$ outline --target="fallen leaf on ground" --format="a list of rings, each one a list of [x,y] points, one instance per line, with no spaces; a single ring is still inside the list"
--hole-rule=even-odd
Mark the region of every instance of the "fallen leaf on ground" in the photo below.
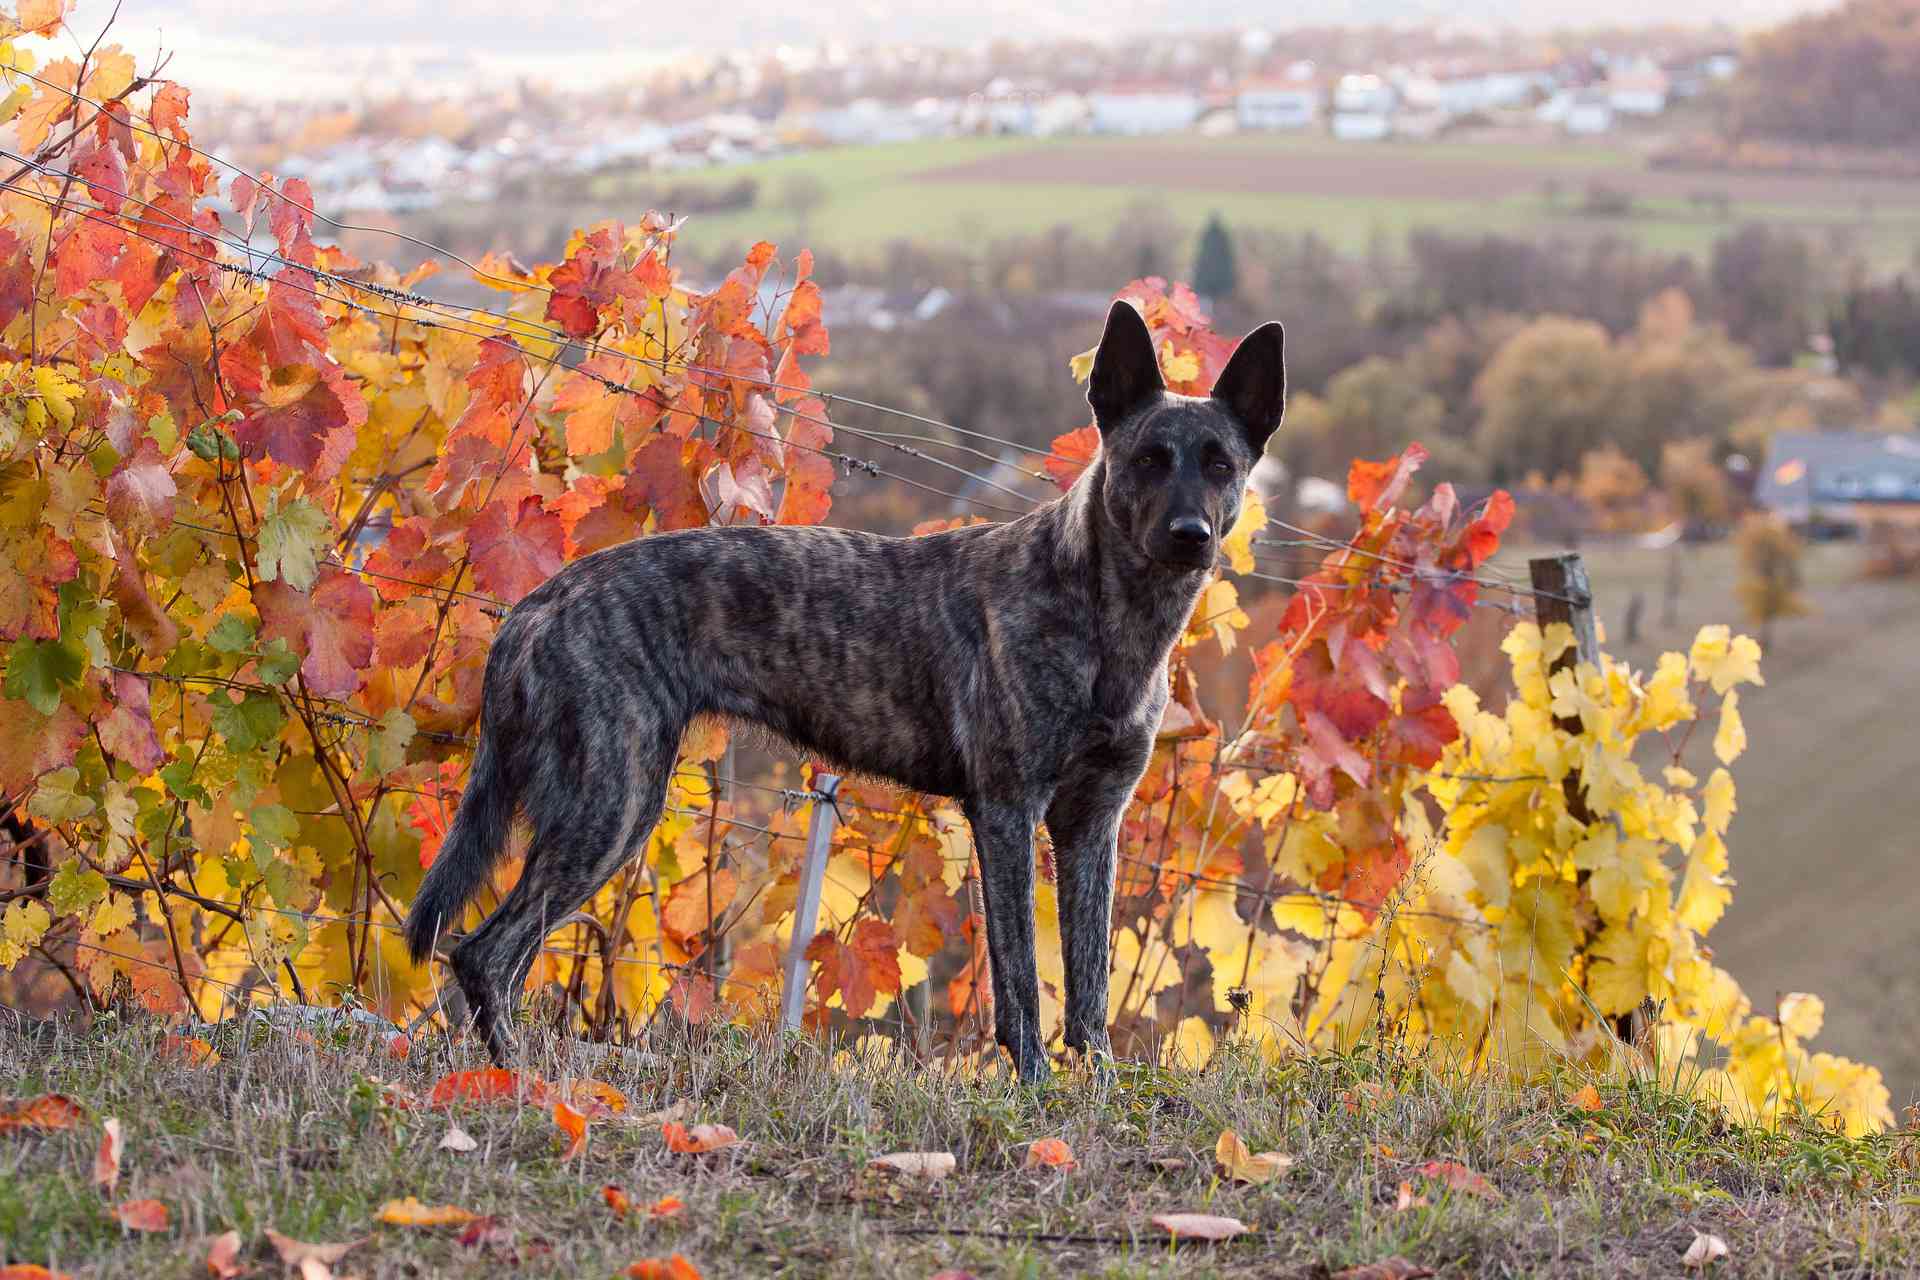
[[[1189,1161],[1182,1157],[1159,1157],[1148,1161],[1152,1168],[1167,1171],[1180,1171],[1188,1167]]]
[[[537,1103],[543,1097],[546,1087],[537,1076],[523,1076],[518,1072],[501,1068],[486,1068],[451,1072],[437,1081],[429,1097],[428,1105],[436,1109],[448,1107],[457,1101],[484,1103],[504,1101]]]
[[[625,1095],[611,1084],[591,1079],[575,1079],[553,1087],[560,1096],[591,1119],[600,1119],[624,1113],[628,1105]]]
[[[388,1037],[386,1041],[387,1054],[392,1059],[405,1061],[410,1055],[412,1045],[410,1038],[403,1032],[395,1032]]]
[[[1694,1240],[1683,1256],[1683,1265],[1692,1268],[1707,1268],[1714,1262],[1729,1255],[1729,1247],[1723,1239],[1714,1234],[1696,1231]]]
[[[446,1133],[438,1144],[438,1149],[464,1153],[477,1149],[478,1143],[471,1135],[456,1125],[450,1125]]]
[[[615,1184],[605,1184],[602,1189],[602,1196],[609,1208],[619,1217],[624,1217],[631,1211],[631,1201],[624,1189]]]
[[[1246,1224],[1235,1218],[1196,1213],[1166,1213],[1152,1216],[1150,1222],[1176,1237],[1206,1240],[1225,1240],[1251,1230]]]
[[[676,1196],[668,1195],[658,1199],[648,1206],[648,1213],[651,1218],[661,1220],[677,1217],[685,1212],[686,1206],[683,1200]]]
[[[1029,1169],[1048,1168],[1069,1172],[1077,1168],[1077,1161],[1069,1144],[1058,1138],[1044,1138],[1032,1142],[1028,1147],[1025,1159],[1025,1167]]]
[[[689,1128],[673,1121],[661,1125],[662,1136],[670,1150],[679,1153],[704,1153],[733,1145],[739,1141],[737,1134],[729,1126],[722,1124],[698,1124]]]
[[[55,1131],[73,1127],[84,1113],[81,1107],[69,1097],[59,1094],[46,1094],[35,1098],[10,1100],[0,1104],[0,1134],[23,1129],[42,1131]]]
[[[310,1260],[329,1266],[344,1256],[347,1252],[365,1242],[365,1238],[339,1243],[307,1243],[287,1237],[268,1227],[265,1234],[283,1262],[292,1267],[300,1267]]]
[[[72,1280],[68,1273],[54,1272],[37,1264],[13,1264],[0,1267],[0,1280]]]
[[[694,1104],[692,1098],[682,1098],[658,1110],[637,1117],[635,1122],[642,1125],[661,1125],[678,1122],[683,1122],[691,1118],[694,1112]]]
[[[123,1203],[114,1208],[113,1215],[126,1229],[147,1232],[165,1231],[168,1227],[170,1216],[167,1207],[157,1199],[138,1199]]]
[[[676,1253],[665,1259],[652,1258],[639,1260],[629,1266],[624,1274],[634,1280],[703,1280],[701,1272],[681,1254]]]
[[[502,1233],[502,1224],[496,1216],[474,1217],[466,1226],[457,1240],[463,1247],[476,1247],[494,1242]]]
[[[1403,1181],[1399,1184],[1397,1201],[1395,1207],[1396,1212],[1404,1212],[1411,1209],[1427,1207],[1430,1202],[1424,1195],[1415,1196],[1412,1185],[1409,1181]]]
[[[587,1139],[587,1118],[583,1113],[564,1101],[556,1101],[553,1105],[552,1117],[556,1126],[568,1140],[568,1145],[562,1155],[562,1160],[570,1160],[584,1151]]]
[[[958,1162],[953,1154],[945,1152],[896,1152],[875,1157],[868,1162],[870,1168],[878,1169],[931,1181],[938,1180],[954,1172]]]
[[[473,1222],[479,1215],[454,1205],[427,1206],[411,1195],[399,1200],[391,1200],[382,1205],[375,1215],[378,1221],[392,1225],[419,1227],[457,1225]]]
[[[1294,1161],[1292,1156],[1277,1152],[1251,1153],[1243,1140],[1231,1128],[1222,1131],[1216,1145],[1216,1159],[1229,1179],[1251,1185],[1263,1185],[1288,1170]]]
[[[485,1216],[476,1218],[465,1227],[457,1241],[462,1247],[484,1249],[500,1257],[510,1265],[517,1266],[520,1260],[517,1252],[512,1247],[515,1232],[497,1217]]]
[[[1605,1105],[1596,1086],[1588,1084],[1570,1096],[1567,1104],[1576,1109],[1587,1112],[1597,1112],[1603,1110]]]
[[[1454,1190],[1491,1199],[1502,1199],[1500,1191],[1483,1176],[1463,1164],[1453,1161],[1430,1161],[1420,1167],[1418,1171],[1422,1176],[1441,1181]]]
[[[220,1055],[207,1040],[197,1037],[191,1037],[170,1033],[163,1037],[159,1054],[162,1058],[192,1066],[211,1066],[220,1062]]]
[[[110,1193],[118,1181],[123,1151],[123,1137],[120,1121],[116,1118],[108,1118],[103,1123],[103,1136],[95,1157],[92,1178],[94,1184],[103,1188]]]
[[[238,1232],[231,1230],[210,1239],[206,1263],[209,1273],[217,1280],[231,1280],[243,1274],[243,1269],[237,1264],[241,1242]]]
[[[944,1269],[930,1276],[927,1280],[978,1280],[974,1273],[958,1269]]]
[[[1380,1261],[1346,1268],[1334,1273],[1334,1280],[1423,1280],[1436,1274],[1434,1270],[1411,1262],[1397,1255]]]

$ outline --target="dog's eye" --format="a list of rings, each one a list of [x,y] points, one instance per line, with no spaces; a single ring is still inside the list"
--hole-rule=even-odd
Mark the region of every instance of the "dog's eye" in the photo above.
[[[1162,468],[1166,465],[1166,456],[1161,450],[1150,450],[1137,456],[1133,461],[1133,467],[1142,470],[1150,470]]]
[[[1214,459],[1207,464],[1206,470],[1210,476],[1220,479],[1226,479],[1232,476],[1234,469],[1231,463],[1223,459]]]

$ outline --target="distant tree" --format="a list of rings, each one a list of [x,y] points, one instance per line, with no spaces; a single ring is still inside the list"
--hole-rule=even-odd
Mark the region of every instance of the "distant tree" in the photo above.
[[[1665,445],[1675,440],[1701,438],[1722,439],[1753,409],[1764,387],[1749,353],[1715,328],[1695,325],[1692,302],[1684,292],[1669,288],[1643,304],[1639,325],[1617,345],[1627,366],[1627,388],[1613,440],[1651,474],[1661,467]]]
[[[1368,358],[1334,376],[1322,398],[1299,395],[1288,409],[1288,431],[1276,433],[1274,449],[1292,474],[1342,480],[1352,459],[1389,457],[1417,440],[1436,453],[1433,474],[1455,479],[1469,478],[1479,469],[1470,451],[1440,434],[1445,411],[1438,397],[1427,391],[1401,362],[1377,356]]]
[[[1396,344],[1362,310],[1361,300],[1367,288],[1361,266],[1316,233],[1288,234],[1242,230],[1234,236],[1243,295],[1259,300],[1257,312],[1249,305],[1216,307],[1216,327],[1242,331],[1270,318],[1311,317],[1311,323],[1289,323],[1287,338],[1287,371],[1289,388],[1320,393],[1335,374]]]
[[[1431,324],[1404,358],[1414,376],[1440,399],[1446,410],[1445,432],[1458,438],[1470,435],[1474,419],[1473,384],[1499,348],[1526,324],[1526,318],[1506,312],[1472,312],[1464,316],[1447,314]]]
[[[1631,329],[1645,300],[1665,289],[1676,287],[1696,296],[1705,296],[1694,261],[1688,255],[1653,252],[1622,236],[1588,236],[1577,242],[1547,242],[1494,234],[1462,235],[1419,229],[1407,237],[1411,271],[1395,282],[1381,310],[1388,317],[1424,323],[1481,310],[1529,314],[1552,313],[1597,320],[1613,334]]]
[[[1740,135],[1784,138],[1800,142],[1900,147],[1920,144],[1920,11],[1912,0],[1852,0],[1832,10],[1803,17],[1753,39],[1731,88],[1733,130]]]
[[[1233,242],[1218,212],[1210,215],[1199,237],[1194,263],[1191,284],[1198,294],[1210,300],[1224,300],[1237,297],[1240,285]]]
[[[1613,445],[1607,445],[1583,455],[1574,491],[1590,512],[1595,530],[1606,532],[1629,532],[1644,528],[1648,514],[1648,479],[1646,473],[1635,461]]]
[[[1715,241],[1708,269],[1708,280],[1718,317],[1730,336],[1752,349],[1756,358],[1763,364],[1786,365],[1806,347],[1810,317],[1821,296],[1821,281],[1807,241],[1792,231],[1752,224]]]
[[[1425,229],[1412,231],[1408,239],[1412,270],[1410,301],[1431,317],[1482,310],[1535,311],[1551,307],[1547,299],[1563,269],[1541,245],[1525,240],[1494,235],[1465,236]]]
[[[1920,297],[1903,274],[1890,282],[1861,284],[1847,291],[1828,322],[1836,359],[1842,370],[1863,369],[1881,377],[1897,370],[1920,374]]]
[[[1658,477],[1670,510],[1686,531],[1695,531],[1726,522],[1731,511],[1733,494],[1725,472],[1713,461],[1713,442],[1705,437],[1690,440],[1669,442],[1663,446]]]
[[[1782,520],[1765,514],[1753,513],[1744,518],[1735,537],[1742,573],[1736,589],[1749,618],[1759,627],[1762,647],[1770,645],[1772,625],[1776,619],[1806,614],[1808,609],[1800,594],[1802,544]]]
[[[1625,363],[1600,324],[1561,316],[1544,316],[1528,324],[1501,347],[1475,384],[1474,397],[1483,410],[1475,441],[1499,480],[1538,471],[1547,478],[1576,472],[1583,456],[1608,442],[1628,387]]]

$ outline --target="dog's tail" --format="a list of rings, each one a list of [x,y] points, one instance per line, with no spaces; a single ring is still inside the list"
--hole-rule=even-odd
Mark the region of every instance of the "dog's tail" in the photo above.
[[[443,931],[458,918],[464,906],[475,896],[504,851],[517,805],[489,736],[483,736],[473,759],[469,782],[440,852],[421,883],[404,927],[410,953],[416,962],[424,960]]]

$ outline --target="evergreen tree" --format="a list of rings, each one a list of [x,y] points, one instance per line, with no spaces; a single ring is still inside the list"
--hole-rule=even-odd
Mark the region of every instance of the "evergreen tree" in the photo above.
[[[1200,235],[1193,268],[1192,285],[1198,294],[1211,300],[1221,300],[1236,297],[1239,287],[1238,269],[1231,238],[1219,214],[1214,212],[1209,218]]]

